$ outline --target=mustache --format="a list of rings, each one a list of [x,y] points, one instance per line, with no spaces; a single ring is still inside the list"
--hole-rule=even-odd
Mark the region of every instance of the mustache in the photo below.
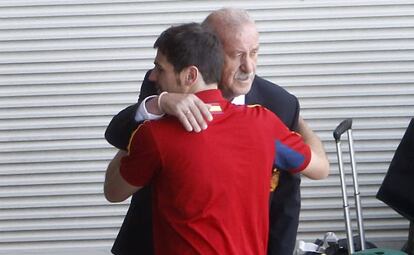
[[[242,72],[238,72],[235,74],[235,78],[236,80],[245,81],[250,79],[251,81],[254,77],[255,73],[253,72],[248,73]]]

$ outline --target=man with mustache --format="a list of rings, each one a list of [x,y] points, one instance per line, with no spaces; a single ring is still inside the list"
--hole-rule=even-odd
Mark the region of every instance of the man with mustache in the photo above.
[[[159,255],[170,255],[199,254],[220,255],[227,254],[266,255],[269,224],[269,185],[272,164],[284,171],[295,173],[300,172],[313,179],[326,178],[330,166],[325,157],[320,157],[305,144],[299,134],[289,130],[274,114],[262,106],[234,105],[224,98],[217,86],[221,75],[223,59],[222,48],[216,36],[196,23],[190,23],[166,29],[153,44],[157,51],[153,69],[149,78],[163,93],[167,91],[179,93],[195,94],[205,103],[211,105],[209,110],[213,117],[207,130],[196,133],[187,132],[175,116],[165,116],[159,120],[147,121],[140,125],[132,135],[128,148],[128,153],[120,150],[108,167],[105,179],[104,189],[106,198],[112,202],[121,202],[148,183],[152,185],[152,207],[154,239],[154,254]]]
[[[296,98],[278,86],[255,75],[257,56],[259,46],[258,33],[254,22],[245,11],[234,9],[221,9],[210,14],[203,23],[203,27],[207,27],[215,32],[223,45],[225,55],[221,81],[218,85],[224,97],[236,103],[261,104],[277,114],[280,119],[291,129],[299,132],[307,144],[311,144],[312,149],[319,155],[326,156],[323,147],[319,139],[299,116],[299,104]],[[113,119],[106,132],[106,137],[109,142],[120,149],[125,149],[131,134],[138,122],[165,113],[176,116],[187,130],[198,132],[206,128],[212,116],[207,105],[194,95],[171,93],[165,93],[160,96],[147,97],[156,93],[156,88],[148,79],[148,72],[141,89],[139,104],[131,106],[121,112]],[[300,205],[300,177],[286,172],[279,172],[280,181],[277,188],[273,193],[270,206],[270,226],[268,254],[292,254],[295,243],[299,217]],[[130,207],[112,250],[115,254],[152,254],[151,215],[148,204],[150,203],[150,187],[146,186],[133,196]]]

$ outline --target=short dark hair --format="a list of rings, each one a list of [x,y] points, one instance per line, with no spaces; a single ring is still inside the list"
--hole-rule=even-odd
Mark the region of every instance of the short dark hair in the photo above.
[[[217,83],[220,81],[224,58],[222,46],[216,35],[204,28],[199,23],[188,23],[183,25],[173,26],[163,32],[154,43],[154,48],[157,48],[161,53],[165,55],[168,61],[173,65],[175,72],[179,73],[186,67],[193,65],[197,67],[202,75],[206,84]]]

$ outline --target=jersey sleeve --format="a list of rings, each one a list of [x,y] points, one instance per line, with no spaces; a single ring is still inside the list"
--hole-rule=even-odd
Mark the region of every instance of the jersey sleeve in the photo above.
[[[291,131],[279,120],[278,127],[278,133],[277,137],[274,142],[275,150],[275,155],[274,164],[277,169],[284,171],[288,171],[292,173],[296,173],[301,171],[305,169],[309,163],[311,159],[311,152],[309,146],[306,144],[304,142],[301,135],[295,132]]]
[[[161,160],[159,151],[151,129],[151,126],[149,122],[145,122],[140,125],[132,135],[128,149],[128,155],[122,158],[120,169],[121,176],[130,184],[136,186],[143,186],[150,182],[153,177],[160,168],[161,166]]]

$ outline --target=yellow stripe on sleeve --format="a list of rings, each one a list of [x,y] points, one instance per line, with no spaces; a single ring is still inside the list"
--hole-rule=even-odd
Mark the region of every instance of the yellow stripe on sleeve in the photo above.
[[[145,121],[138,126],[132,133],[130,137],[129,142],[127,148],[128,154],[129,156],[130,148],[130,147],[132,143],[133,138],[137,132],[140,128],[140,127],[144,125],[147,120]]]

